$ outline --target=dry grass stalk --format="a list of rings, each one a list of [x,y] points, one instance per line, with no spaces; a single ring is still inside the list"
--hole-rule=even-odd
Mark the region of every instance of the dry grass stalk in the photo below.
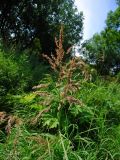
[[[33,93],[41,97],[43,97],[43,100],[40,101],[42,102],[38,103],[43,106],[49,106],[51,103],[53,99],[53,98],[52,94],[51,94],[46,91],[37,91],[33,92]]]
[[[44,54],[43,53],[43,57],[46,58],[51,66],[52,69],[56,71],[58,70],[59,71],[61,67],[65,53],[64,49],[63,48],[63,27],[61,27],[60,32],[59,39],[58,41],[56,37],[55,36],[55,41],[56,47],[55,52],[56,50],[56,54],[55,57],[52,53],[51,56],[51,58],[48,56]],[[72,47],[71,47],[67,50],[66,54],[70,53]]]
[[[71,59],[69,63],[65,64],[63,64],[63,59],[65,54],[62,43],[63,43],[63,27],[61,27],[59,39],[58,41],[55,37],[55,43],[57,48],[56,49],[56,56],[51,55],[51,58],[46,55],[43,55],[48,61],[53,69],[56,70],[59,68],[58,84],[57,82],[56,87],[60,87],[62,84],[64,88],[60,95],[61,95],[61,99],[63,99],[67,98],[67,95],[74,93],[80,88],[79,86],[80,84],[76,82],[73,82],[74,71],[75,73],[76,69],[80,69],[80,70],[84,76],[85,80],[88,80],[90,76],[89,75],[86,63],[80,58],[75,58],[75,57]],[[66,54],[70,53],[70,52],[72,48],[71,46],[67,51]],[[65,79],[66,83],[66,84],[63,85],[61,82],[63,82]]]
[[[47,146],[47,140],[45,139],[41,136],[31,136],[26,138],[29,140],[32,140],[39,144],[41,144],[39,145],[46,148]]]
[[[4,123],[6,120],[6,112],[0,112],[0,124]]]
[[[11,132],[12,127],[15,126],[20,126],[22,123],[21,119],[17,118],[19,117],[13,116],[9,116],[8,121],[8,123],[5,129],[6,129],[7,134],[10,134]]]
[[[8,135],[9,134],[11,133],[11,129],[12,127],[15,123],[16,118],[13,116],[9,116],[8,118],[7,127],[6,125],[5,129]]]
[[[50,85],[48,84],[41,84],[36,86],[35,86],[31,89],[37,89],[46,88]]]
[[[44,97],[45,96],[49,96],[51,95],[47,92],[43,91],[37,91],[33,92],[33,93],[42,97],[43,96]]]
[[[31,125],[35,125],[38,121],[38,120],[42,115],[43,113],[47,113],[50,109],[50,107],[49,107],[45,109],[44,109],[41,111],[39,113],[36,117],[31,120]]]
[[[22,122],[18,117],[11,115],[7,115],[7,113],[5,112],[0,112],[0,124],[3,124],[5,128],[7,134],[10,134],[11,132],[11,130],[13,126],[17,126],[21,124]]]
[[[81,106],[85,105],[80,101],[80,100],[75,98],[72,96],[67,96],[66,99],[70,105],[73,104],[77,104]]]

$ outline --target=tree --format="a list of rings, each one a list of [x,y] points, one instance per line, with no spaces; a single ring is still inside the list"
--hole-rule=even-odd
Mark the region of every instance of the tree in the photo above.
[[[118,7],[114,12],[112,11],[109,12],[107,18],[106,22],[106,26],[104,30],[99,34],[95,34],[92,39],[91,39],[87,41],[85,46],[88,52],[87,51],[87,56],[88,56],[90,61],[94,61],[97,69],[100,74],[109,74],[110,70],[114,68],[116,68],[115,72],[118,73],[116,72],[120,71],[120,6],[118,6]]]
[[[120,0],[116,0],[117,5],[120,6]]]
[[[0,11],[0,36],[2,37],[4,44],[8,45],[12,43],[18,44],[20,45],[22,49],[32,47],[33,43],[38,39],[40,43],[42,50],[42,52],[49,52],[54,51],[54,37],[58,32],[59,34],[60,25],[63,24],[64,26],[65,33],[64,38],[64,44],[65,48],[66,48],[72,44],[77,43],[81,40],[82,36],[83,17],[82,13],[79,13],[74,5],[74,1],[72,0],[35,0],[1,0]]]

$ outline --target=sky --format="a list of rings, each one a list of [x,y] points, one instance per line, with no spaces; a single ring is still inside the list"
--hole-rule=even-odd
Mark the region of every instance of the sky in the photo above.
[[[79,11],[83,11],[84,19],[84,33],[83,40],[85,40],[90,38],[94,35],[92,34],[99,33],[104,29],[105,25],[105,21],[107,17],[107,13],[111,10],[115,10],[117,6],[115,2],[115,0],[75,0],[75,5],[77,6],[78,10]]]

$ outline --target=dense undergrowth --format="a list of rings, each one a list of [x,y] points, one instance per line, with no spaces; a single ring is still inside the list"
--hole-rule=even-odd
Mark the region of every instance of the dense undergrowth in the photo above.
[[[56,39],[56,56],[49,57],[45,55],[43,55],[49,62],[54,71],[54,74],[46,74],[36,80],[32,79],[43,71],[37,71],[36,75],[32,67],[30,68],[27,58],[21,58],[22,63],[14,58],[8,57],[1,52],[0,59],[0,102],[1,111],[7,111],[5,112],[0,112],[0,160],[63,160],[61,159],[70,160],[120,160],[120,92],[119,75],[116,77],[107,77],[107,80],[101,77],[96,75],[96,71],[84,63],[84,61],[78,58],[72,58],[68,63],[63,63],[64,51],[62,47],[62,29],[59,40],[58,42]],[[12,112],[7,114],[9,106]],[[33,86],[31,91],[29,86]],[[70,49],[66,52],[69,53]],[[38,84],[38,79],[40,80]]]

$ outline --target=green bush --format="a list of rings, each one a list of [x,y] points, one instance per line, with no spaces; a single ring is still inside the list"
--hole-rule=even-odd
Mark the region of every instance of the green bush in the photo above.
[[[120,71],[116,76],[117,82],[120,82]]]
[[[8,108],[5,108],[9,106],[9,102],[11,101],[7,100],[10,98],[10,95],[19,94],[25,90],[28,86],[28,84],[31,78],[30,71],[28,68],[27,63],[27,57],[23,56],[19,57],[19,61],[16,61],[14,57],[12,56],[13,55],[9,56],[5,53],[2,51],[0,51],[0,105],[2,110],[3,108],[6,110]],[[25,66],[26,64],[26,68]]]

